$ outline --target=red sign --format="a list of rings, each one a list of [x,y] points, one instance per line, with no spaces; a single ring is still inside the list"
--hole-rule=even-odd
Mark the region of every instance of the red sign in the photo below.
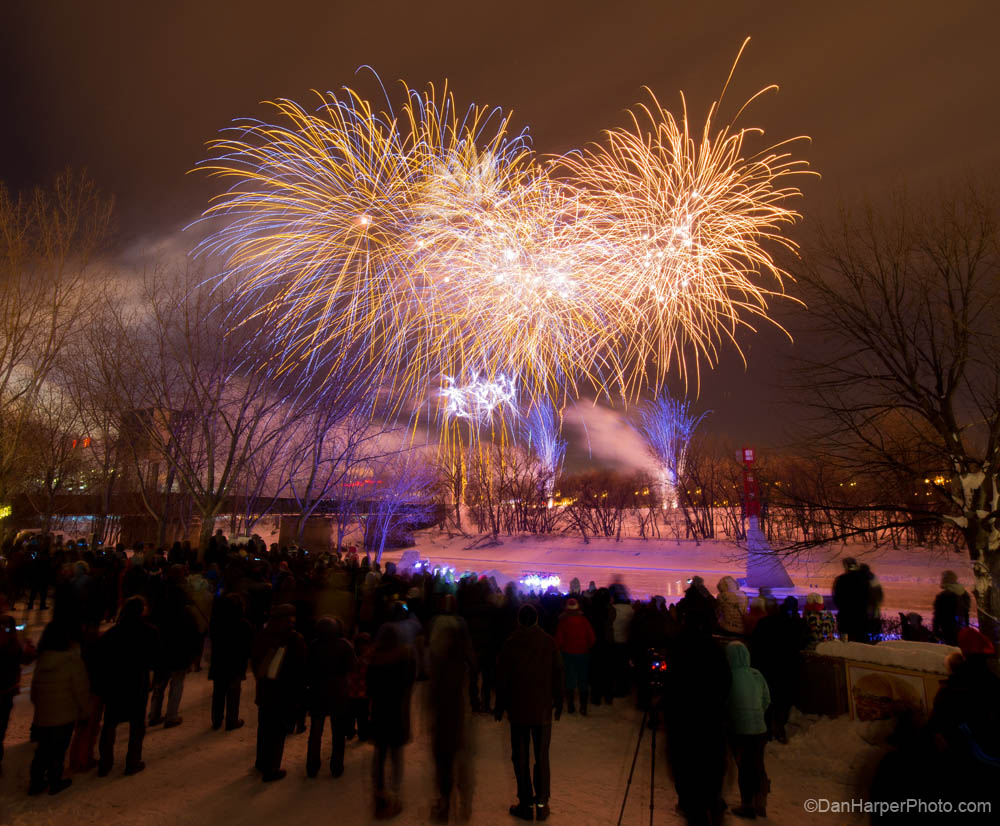
[[[744,494],[745,511],[747,517],[760,516],[760,500],[759,487],[753,467],[755,460],[755,450],[745,446],[742,450],[744,468],[743,472]]]

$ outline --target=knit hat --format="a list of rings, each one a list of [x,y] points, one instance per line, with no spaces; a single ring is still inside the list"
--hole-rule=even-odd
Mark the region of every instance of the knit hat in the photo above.
[[[273,608],[270,614],[271,620],[283,618],[294,618],[296,614],[296,610],[294,606],[286,603],[287,604],[281,604]]]
[[[990,639],[976,629],[971,627],[965,627],[960,630],[957,638],[958,646],[962,652],[966,657],[977,654],[988,655],[993,655],[996,649]]]
[[[521,626],[528,627],[535,625],[538,619],[538,613],[534,606],[530,604],[525,604],[519,609],[518,616],[518,621]]]
[[[943,588],[948,585],[957,584],[958,582],[958,576],[953,570],[944,570],[941,575],[941,587]]]
[[[565,605],[565,610],[569,612],[576,612],[580,610],[580,606],[578,600],[574,598],[569,598]]]

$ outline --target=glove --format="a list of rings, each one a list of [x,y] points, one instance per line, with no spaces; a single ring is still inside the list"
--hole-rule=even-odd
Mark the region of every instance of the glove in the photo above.
[[[563,705],[560,703],[555,706],[554,711],[554,717],[556,721],[560,720],[563,710]]]

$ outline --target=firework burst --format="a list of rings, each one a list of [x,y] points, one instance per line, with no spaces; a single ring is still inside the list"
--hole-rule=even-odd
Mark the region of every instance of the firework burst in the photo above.
[[[283,125],[246,121],[212,145],[215,156],[204,168],[233,184],[205,213],[227,221],[202,247],[225,259],[225,272],[241,299],[241,322],[265,326],[278,345],[279,369],[329,370],[351,359],[381,382],[396,409],[435,393],[441,376],[476,376],[487,385],[515,375],[524,397],[561,403],[578,394],[580,381],[617,396],[631,397],[649,384],[657,388],[669,370],[716,359],[720,342],[735,339],[737,328],[768,317],[768,302],[782,291],[783,272],[768,251],[774,245],[792,247],[781,231],[798,216],[785,203],[798,192],[784,181],[802,166],[780,147],[753,155],[744,150],[753,129],[713,128],[716,107],[698,132],[656,102],[634,109],[630,127],[609,131],[601,145],[540,164],[525,133],[511,131],[511,114],[484,107],[458,108],[450,91],[429,86],[423,94],[408,88],[400,112],[378,111],[354,91],[320,95],[316,113],[287,100],[274,103]]]

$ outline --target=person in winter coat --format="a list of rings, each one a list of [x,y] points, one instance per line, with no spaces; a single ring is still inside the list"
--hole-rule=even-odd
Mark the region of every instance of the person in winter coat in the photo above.
[[[783,744],[787,742],[785,728],[796,694],[800,654],[807,644],[808,638],[807,626],[798,614],[796,597],[787,597],[777,613],[763,618],[757,625],[750,639],[753,664],[766,678],[770,692],[771,704],[768,711],[769,731],[772,738]]]
[[[474,583],[470,586],[468,596],[462,610],[462,615],[466,621],[475,651],[475,669],[470,676],[469,689],[473,711],[491,712],[495,678],[495,664],[499,647],[497,630],[498,626],[498,609],[490,599],[490,585],[485,579]]]
[[[437,799],[432,806],[432,819],[443,823],[448,821],[453,793],[457,785],[461,820],[466,821],[470,818],[473,787],[472,755],[473,751],[469,683],[475,671],[475,654],[472,637],[464,619],[450,611],[437,616],[432,625],[429,642],[429,683],[427,695],[427,707],[436,772]]]
[[[356,732],[359,742],[363,742],[369,740],[370,718],[370,700],[367,690],[367,668],[371,658],[372,644],[370,635],[363,631],[355,636],[354,645],[356,657],[356,666],[348,676],[348,736],[349,740]]]
[[[853,557],[843,559],[844,572],[835,579],[833,586],[833,597],[837,610],[838,635],[843,639],[848,639],[853,642],[871,642],[871,625],[869,620],[870,582],[866,574]]]
[[[565,677],[565,701],[566,709],[570,714],[575,713],[575,697],[578,687],[580,694],[580,711],[583,716],[587,715],[588,691],[588,671],[590,652],[596,641],[595,633],[589,621],[582,613],[579,602],[576,598],[570,598],[566,603],[565,610],[559,621],[555,636],[555,641],[562,655]]]
[[[825,609],[823,597],[818,593],[813,592],[807,595],[802,617],[806,623],[808,631],[808,647],[813,648],[821,642],[833,640],[835,636],[835,620],[832,612]]]
[[[524,604],[518,612],[518,627],[502,645],[497,664],[497,693],[494,717],[499,722],[506,712],[510,725],[512,761],[517,785],[518,803],[509,808],[513,816],[526,820],[545,820],[549,814],[550,782],[549,752],[553,714],[558,721],[562,713],[564,680],[562,659],[555,641],[538,626],[538,611],[532,604]],[[534,747],[535,765],[531,772],[529,748]]]
[[[666,726],[668,762],[678,798],[678,808],[690,825],[721,824],[725,805],[721,794],[726,768],[726,711],[731,681],[731,671],[724,654],[712,639],[709,621],[703,612],[688,615],[671,648],[665,680],[662,705]]]
[[[766,817],[766,801],[769,785],[764,763],[764,751],[767,740],[767,726],[764,715],[770,703],[768,685],[762,674],[750,666],[750,652],[741,642],[732,642],[725,648],[732,675],[728,706],[730,742],[738,769],[738,783],[742,804],[731,811],[733,815],[746,818]]]
[[[0,767],[4,756],[3,745],[15,696],[20,693],[21,666],[34,660],[36,653],[34,647],[30,642],[22,643],[19,637],[14,617],[7,613],[7,601],[5,596],[0,595]]]
[[[952,646],[957,645],[958,634],[961,629],[969,626],[969,617],[971,605],[971,599],[967,591],[958,581],[957,573],[947,569],[941,576],[941,591],[934,599],[932,629],[935,636],[942,642]]]
[[[614,640],[613,626],[617,611],[611,603],[610,591],[606,588],[592,590],[592,596],[584,610],[594,630],[596,641],[590,653],[589,672],[588,676],[591,689],[590,700],[593,705],[600,705],[602,701],[609,705],[613,703],[613,694],[612,651]]]
[[[31,700],[34,706],[33,728],[38,745],[30,767],[30,783],[28,791],[30,795],[40,794],[47,786],[50,795],[55,795],[70,785],[71,779],[63,778],[65,756],[76,724],[85,718],[90,708],[90,691],[85,667],[77,644],[72,642],[70,630],[62,623],[50,622],[44,630],[39,645],[39,654],[31,685]]]
[[[724,633],[741,636],[744,632],[748,601],[747,595],[741,591],[735,579],[729,575],[719,579],[717,586],[718,594],[716,601],[716,611],[719,628]]]
[[[311,779],[317,776],[321,762],[321,744],[326,719],[330,720],[332,744],[330,770],[333,777],[340,777],[344,770],[345,741],[348,729],[348,675],[358,664],[352,644],[344,638],[342,621],[336,617],[323,617],[316,624],[316,637],[309,647],[306,672],[307,694],[307,706],[311,720],[307,751],[306,772]]]
[[[213,683],[211,707],[211,723],[213,730],[220,730],[225,719],[226,732],[241,728],[245,724],[239,715],[242,683],[245,679],[252,645],[253,629],[245,614],[244,598],[239,593],[230,593],[217,599],[211,613],[209,636],[211,640],[211,656],[209,670],[209,678]]]
[[[191,568],[192,572],[187,578],[187,588],[191,601],[191,610],[198,629],[198,644],[193,663],[193,671],[201,672],[201,661],[203,657],[205,639],[210,627],[211,617],[214,600],[214,594],[209,580],[203,575],[203,564],[195,562]]]
[[[146,707],[151,684],[151,673],[159,658],[159,636],[157,630],[144,617],[148,607],[142,596],[131,596],[123,603],[117,624],[103,634],[97,643],[95,657],[96,693],[104,703],[104,720],[99,740],[98,774],[103,777],[110,773],[114,760],[114,748],[118,724],[129,723],[128,747],[125,764],[125,773],[131,775],[143,770],[142,747],[146,727],[145,722]]]
[[[416,675],[416,661],[413,647],[405,644],[396,623],[384,623],[377,634],[366,676],[368,694],[371,700],[371,717],[370,732],[375,748],[372,771],[374,784],[374,810],[376,818],[395,817],[402,809],[400,797],[403,768],[403,746],[409,741],[411,734],[411,697]],[[386,761],[388,757],[393,765],[391,785],[386,782]]]
[[[957,640],[963,655],[936,696],[928,726],[935,753],[920,762],[934,766],[933,774],[919,787],[908,784],[903,788],[927,790],[920,796],[950,801],[956,809],[961,801],[974,800],[992,803],[992,810],[976,819],[974,815],[962,819],[972,823],[994,823],[1000,799],[1000,710],[996,701],[1000,693],[1000,679],[989,666],[996,654],[994,645],[985,635],[970,627],[960,630]]]
[[[165,728],[172,728],[182,723],[179,711],[186,675],[200,648],[201,638],[194,612],[194,607],[186,589],[186,577],[182,566],[176,565],[169,569],[161,598],[153,605],[152,620],[160,635],[160,651],[161,659],[156,668],[150,704],[148,726],[163,724]],[[165,695],[167,702],[165,715],[163,709]]]
[[[305,686],[307,651],[304,639],[294,628],[295,606],[282,603],[273,609],[268,623],[255,642],[252,653],[251,660],[256,680],[256,702],[258,709],[257,750],[255,768],[260,771],[264,782],[278,781],[288,774],[281,766],[285,739],[301,704]]]

